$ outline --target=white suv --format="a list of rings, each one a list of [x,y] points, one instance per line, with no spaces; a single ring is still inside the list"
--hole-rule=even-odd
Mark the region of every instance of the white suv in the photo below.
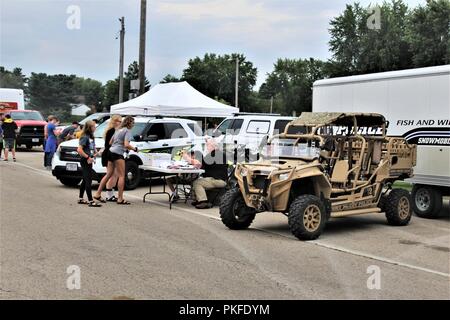
[[[262,144],[274,135],[284,132],[285,128],[289,122],[295,119],[294,117],[281,116],[277,114],[262,114],[238,113],[231,117],[227,118],[220,123],[213,133],[217,142],[225,144],[227,151],[230,152],[238,150],[244,150],[246,153],[246,159],[248,154],[257,155]]]
[[[172,153],[173,148],[191,146],[201,145],[203,141],[202,131],[197,122],[185,119],[144,117],[135,117],[135,125],[132,131],[133,140],[131,144],[137,147],[139,152],[130,151],[129,156],[126,160],[126,189],[135,189],[139,184],[142,178],[144,178],[151,173],[142,171],[139,167],[146,161],[145,153]],[[60,144],[52,162],[52,173],[62,184],[70,186],[74,186],[78,185],[82,178],[82,174],[80,162],[81,159],[77,152],[78,143],[78,139],[74,139]],[[108,121],[98,126],[95,135],[96,148],[99,150],[104,147],[104,141],[103,137],[104,131],[108,125]],[[106,168],[102,166],[100,158],[97,158],[93,166],[95,173],[93,179],[100,181],[102,177],[106,174]]]

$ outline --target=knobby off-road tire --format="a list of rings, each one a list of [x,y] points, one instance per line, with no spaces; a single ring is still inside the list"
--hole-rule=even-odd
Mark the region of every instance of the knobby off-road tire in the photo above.
[[[412,204],[411,197],[408,191],[401,189],[393,189],[388,195],[384,204],[385,213],[387,220],[390,225],[399,226],[403,226],[408,224],[411,218],[412,214]]]
[[[222,222],[230,229],[235,230],[239,230],[246,229],[250,226],[254,219],[256,215],[256,209],[251,208],[246,205],[241,192],[239,188],[234,188],[227,191],[223,196],[221,200],[220,207],[220,214]]]
[[[289,210],[288,223],[292,234],[301,240],[313,240],[319,237],[322,232],[327,220],[327,215],[325,207],[321,200],[317,197],[313,195],[300,195],[292,203]]]
[[[386,194],[382,194],[378,203],[378,207],[380,208],[382,212],[385,212],[385,208],[387,199],[387,195]]]
[[[411,196],[412,198],[413,209],[416,214],[420,217],[425,218],[435,218],[439,216],[442,206],[442,194],[440,190],[429,186],[421,185],[414,185]]]

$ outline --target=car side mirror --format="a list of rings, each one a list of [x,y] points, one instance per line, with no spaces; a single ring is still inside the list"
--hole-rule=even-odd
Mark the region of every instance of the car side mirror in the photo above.
[[[387,120],[385,125],[386,129],[389,128],[389,126],[390,122],[388,121]]]
[[[144,141],[149,142],[155,142],[159,140],[159,137],[156,135],[151,135],[147,136],[144,140]]]
[[[133,140],[137,142],[142,141],[142,136],[140,135],[136,135],[132,138],[135,139]]]

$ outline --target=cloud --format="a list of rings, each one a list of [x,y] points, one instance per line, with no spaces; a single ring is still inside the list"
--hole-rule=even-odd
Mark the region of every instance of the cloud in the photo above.
[[[267,7],[263,1],[235,0],[209,0],[207,1],[195,1],[191,2],[183,1],[165,1],[157,2],[157,12],[161,14],[175,15],[185,19],[196,20],[205,19],[249,19],[253,21],[258,21],[268,23],[278,22],[283,21],[294,20],[295,16],[290,14],[272,11]]]

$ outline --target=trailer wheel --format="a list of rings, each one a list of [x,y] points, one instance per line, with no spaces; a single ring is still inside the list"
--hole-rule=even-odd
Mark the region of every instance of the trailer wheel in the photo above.
[[[412,192],[413,208],[415,212],[419,217],[426,218],[434,218],[438,216],[441,210],[442,206],[442,194],[440,190],[429,186],[421,185],[414,185]]]
[[[229,190],[223,195],[220,206],[220,216],[222,221],[224,225],[233,230],[239,230],[246,229],[250,226],[254,219],[256,215],[256,210],[253,208],[251,208],[246,205],[241,192],[238,187]]]
[[[409,192],[403,189],[393,189],[387,196],[386,200],[384,204],[385,213],[387,220],[390,225],[399,226],[403,226],[408,224],[411,218],[412,214],[412,204],[411,198]]]
[[[301,240],[313,240],[319,237],[325,225],[327,219],[327,215],[325,207],[321,200],[317,197],[312,195],[300,195],[292,203],[289,210],[288,221],[292,234]]]

